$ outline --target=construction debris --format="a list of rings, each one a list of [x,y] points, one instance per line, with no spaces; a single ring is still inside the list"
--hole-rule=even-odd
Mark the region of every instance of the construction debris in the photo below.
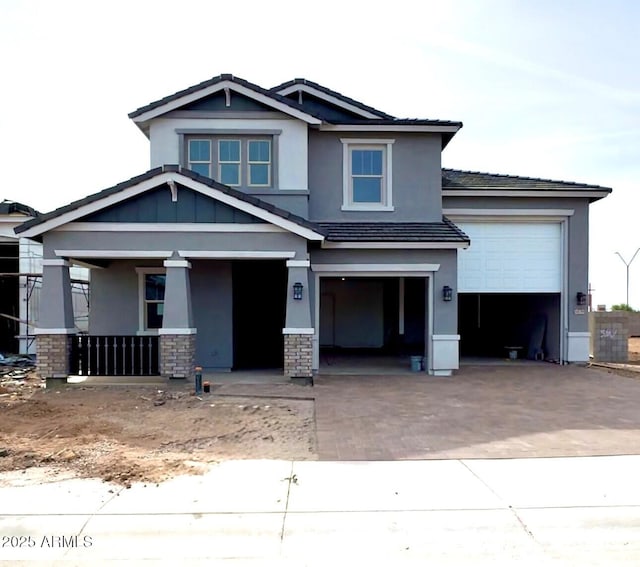
[[[6,355],[0,354],[0,398],[5,398],[4,402],[28,398],[37,390],[45,387],[45,381],[38,376],[35,369],[35,362],[31,357],[19,355]]]

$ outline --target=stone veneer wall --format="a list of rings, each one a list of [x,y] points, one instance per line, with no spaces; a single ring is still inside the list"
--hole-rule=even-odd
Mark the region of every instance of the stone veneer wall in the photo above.
[[[62,334],[48,335],[38,335],[36,344],[37,356],[36,360],[38,373],[44,378],[65,378],[69,376],[70,362],[70,357],[72,341],[75,335]]]
[[[185,334],[183,335],[160,335],[159,339],[160,345],[160,373],[163,377],[172,378],[190,378],[194,376],[195,360],[196,334]]]
[[[313,335],[307,334],[284,334],[284,376],[291,378],[312,378],[312,343]]]
[[[628,342],[629,330],[627,313],[616,311],[610,312],[590,312],[589,319],[591,336],[590,340],[591,354],[595,361],[610,362],[628,362]]]

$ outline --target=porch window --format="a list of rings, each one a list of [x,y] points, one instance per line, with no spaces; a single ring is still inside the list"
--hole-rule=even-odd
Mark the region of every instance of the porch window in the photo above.
[[[139,304],[140,308],[139,317],[139,333],[153,332],[158,329],[162,328],[164,309],[164,304],[166,280],[165,270],[161,268],[136,268],[139,279]]]
[[[343,147],[343,203],[342,210],[364,211],[377,210],[393,211],[392,198],[392,181],[391,174],[392,162],[391,155],[393,140],[359,139],[342,139]]]

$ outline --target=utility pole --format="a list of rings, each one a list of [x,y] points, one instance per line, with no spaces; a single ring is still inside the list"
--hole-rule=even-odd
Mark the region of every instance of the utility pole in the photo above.
[[[640,246],[635,252],[633,256],[629,262],[626,262],[622,256],[619,252],[615,252],[620,258],[626,266],[626,305],[629,306],[629,269],[636,256],[640,250]]]

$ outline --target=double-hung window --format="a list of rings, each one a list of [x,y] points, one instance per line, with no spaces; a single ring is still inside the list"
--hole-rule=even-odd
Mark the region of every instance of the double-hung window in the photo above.
[[[209,177],[211,176],[211,162],[212,164],[211,140],[205,139],[190,139],[188,147],[188,159],[189,169],[201,175]]]
[[[162,328],[163,317],[164,313],[164,304],[166,281],[166,274],[164,269],[158,268],[137,268],[139,280],[140,311],[139,314],[139,331],[144,333]]]
[[[218,175],[216,179],[223,184],[231,186],[237,186],[241,185],[241,145],[240,140],[223,139],[218,141]]]
[[[274,183],[273,136],[259,137],[221,135],[219,136],[196,136],[186,138],[186,163],[188,168],[197,173],[214,179],[222,183],[233,187],[264,188],[273,187]]]
[[[248,140],[248,173],[250,186],[270,186],[271,182],[271,142],[268,140]]]
[[[392,197],[392,145],[395,140],[355,139],[342,139],[343,147],[343,210],[361,210],[365,211],[376,210],[393,210]]]

